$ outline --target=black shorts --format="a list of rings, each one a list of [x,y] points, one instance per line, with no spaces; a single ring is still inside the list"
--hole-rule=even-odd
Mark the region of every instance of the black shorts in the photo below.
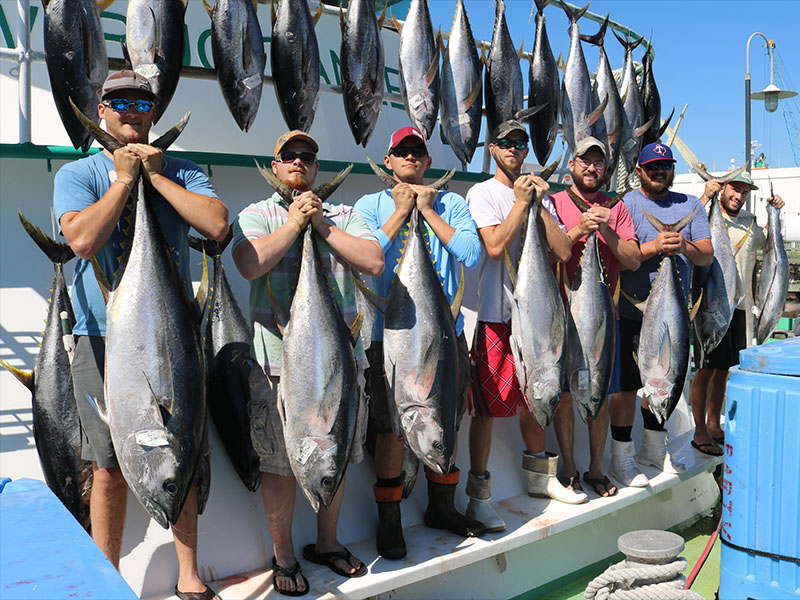
[[[638,320],[630,319],[620,316],[619,322],[620,376],[620,391],[624,392],[637,391],[642,387],[639,369],[634,359],[634,355],[637,351],[642,324],[642,320]]]
[[[736,309],[734,313],[728,330],[716,348],[706,356],[704,364],[700,363],[700,344],[695,341],[693,348],[696,368],[709,368],[723,370],[727,370],[739,364],[739,352],[747,347],[746,315],[744,310]]]

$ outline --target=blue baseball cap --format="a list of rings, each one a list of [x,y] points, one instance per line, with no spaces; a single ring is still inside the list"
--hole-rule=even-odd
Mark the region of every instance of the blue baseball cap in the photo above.
[[[655,142],[645,146],[640,153],[638,161],[638,165],[640,166],[653,161],[666,161],[677,162],[673,157],[670,147],[659,142]]]

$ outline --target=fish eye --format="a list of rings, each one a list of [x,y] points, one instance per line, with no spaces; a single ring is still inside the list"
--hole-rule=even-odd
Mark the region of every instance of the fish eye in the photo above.
[[[323,477],[321,481],[321,483],[324,488],[329,490],[333,488],[334,484],[334,479],[330,477]]]
[[[163,484],[163,487],[166,492],[171,496],[172,496],[176,495],[178,490],[178,486],[173,482],[172,481],[168,481]]]
[[[438,451],[442,451],[444,449],[444,445],[439,441],[434,441],[432,444],[433,448]]]

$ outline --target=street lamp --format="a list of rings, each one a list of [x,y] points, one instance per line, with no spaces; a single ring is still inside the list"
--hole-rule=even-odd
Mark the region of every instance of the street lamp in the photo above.
[[[779,89],[774,83],[774,74],[773,43],[760,32],[755,32],[749,37],[746,48],[745,100],[745,158],[747,172],[751,169],[750,153],[751,147],[751,117],[750,102],[751,98],[764,101],[766,110],[771,113],[776,111],[779,100],[796,96],[797,92]],[[749,64],[749,49],[751,41],[757,35],[761,36],[766,42],[770,59],[770,83],[764,90],[751,94],[751,80]],[[750,199],[747,202],[749,210]]]

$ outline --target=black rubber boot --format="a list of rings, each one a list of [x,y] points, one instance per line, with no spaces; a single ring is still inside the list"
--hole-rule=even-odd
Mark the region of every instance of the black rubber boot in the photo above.
[[[378,511],[378,523],[376,539],[377,550],[380,556],[392,560],[399,560],[406,556],[407,552],[402,528],[400,502],[402,495],[403,486],[381,487],[376,485],[374,489]]]
[[[485,527],[481,522],[471,519],[457,512],[454,506],[454,497],[459,475],[459,470],[453,467],[448,475],[441,477],[426,469],[426,474],[428,481],[428,505],[424,517],[425,526],[436,529],[445,529],[464,537],[481,536],[485,531]]]

